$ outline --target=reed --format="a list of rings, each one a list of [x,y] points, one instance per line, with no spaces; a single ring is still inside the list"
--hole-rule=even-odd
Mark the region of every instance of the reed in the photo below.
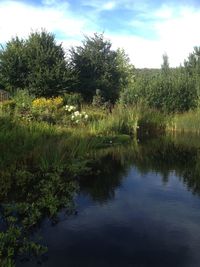
[[[198,110],[192,110],[184,113],[176,114],[172,117],[170,122],[167,126],[167,130],[170,131],[174,132],[191,133],[200,134],[200,110],[196,109]]]

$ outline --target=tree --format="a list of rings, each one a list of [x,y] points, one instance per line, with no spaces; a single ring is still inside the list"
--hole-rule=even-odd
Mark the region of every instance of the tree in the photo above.
[[[25,53],[25,44],[24,40],[20,39],[18,37],[14,38],[13,38],[7,43],[5,49],[2,45],[1,47],[0,54],[0,78],[2,87],[10,91],[13,91],[14,89],[21,88],[25,88],[27,84],[27,78],[28,72],[27,65],[27,61]]]
[[[170,71],[169,64],[169,59],[167,54],[165,52],[163,55],[163,62],[161,66],[161,68],[162,72],[166,75],[169,74],[169,69]]]
[[[5,48],[0,51],[0,73],[1,79],[5,88],[13,91],[17,89],[17,88],[26,89],[37,96],[51,96],[59,94],[59,92],[65,89],[69,75],[65,58],[65,54],[62,46],[56,43],[54,35],[43,30],[40,32],[31,33],[26,40],[21,40],[17,37],[6,44]]]
[[[29,73],[28,78],[29,91],[37,95],[44,96],[51,96],[56,95],[65,88],[66,84],[66,80],[68,75],[66,66],[65,55],[64,51],[61,45],[56,44],[55,38],[53,34],[42,31],[41,33],[37,32],[30,34],[30,35],[26,42],[26,51],[28,66]]]
[[[194,51],[191,53],[190,54],[187,60],[185,60],[184,64],[188,72],[192,75],[192,74],[196,75],[197,73],[199,76],[200,72],[200,47],[194,47]]]
[[[115,51],[111,49],[112,45],[110,41],[104,39],[103,34],[95,34],[91,37],[86,36],[84,41],[82,42],[82,46],[75,47],[70,50],[71,65],[75,75],[76,75],[77,79],[76,87],[74,89],[82,94],[85,99],[91,101],[93,96],[95,95],[96,89],[100,90],[105,100],[109,100],[113,102],[118,98],[120,90],[125,86],[126,86],[129,81],[129,72],[133,69],[128,63],[128,59],[126,55],[120,50]]]
[[[187,60],[185,60],[184,64],[187,72],[189,76],[189,78],[193,80],[193,86],[195,87],[198,98],[198,101],[200,101],[200,47],[194,47],[194,51],[191,53],[190,54]]]

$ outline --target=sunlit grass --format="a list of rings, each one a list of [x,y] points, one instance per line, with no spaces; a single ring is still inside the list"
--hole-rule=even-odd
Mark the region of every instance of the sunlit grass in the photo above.
[[[189,132],[193,133],[200,134],[200,110],[193,110],[180,114],[175,114],[172,118],[171,122],[168,126],[167,129],[175,132],[180,132],[189,133]]]

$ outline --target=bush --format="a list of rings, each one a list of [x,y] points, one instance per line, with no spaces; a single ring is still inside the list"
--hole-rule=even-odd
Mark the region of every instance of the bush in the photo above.
[[[60,120],[60,117],[64,114],[64,110],[60,109],[63,107],[63,101],[62,97],[49,98],[45,98],[44,97],[40,98],[36,98],[32,103],[32,111],[34,118],[38,120],[39,121],[44,121],[55,124],[56,122]]]
[[[81,94],[77,93],[66,93],[62,96],[63,98],[63,104],[66,105],[72,105],[78,107],[79,109],[82,103],[83,103],[83,99]]]
[[[32,107],[35,109],[39,109],[37,110],[43,111],[47,109],[50,110],[55,110],[63,106],[63,99],[60,97],[51,98],[47,98],[41,97],[43,98],[36,98],[32,103]]]
[[[142,107],[140,111],[139,112],[138,127],[138,131],[139,135],[143,135],[146,134],[150,135],[162,132],[164,132],[165,128],[166,128],[168,116],[165,114],[154,109],[151,109],[147,107]]]
[[[5,101],[0,103],[0,109],[3,110],[1,111],[6,113],[8,114],[13,113],[14,110],[16,105],[14,100],[7,100]]]
[[[15,94],[13,98],[13,100],[15,103],[15,107],[14,112],[13,114],[17,117],[25,119],[32,120],[31,115],[32,102],[34,98],[34,97],[29,94],[27,90],[18,90]]]
[[[101,90],[97,89],[96,88],[96,93],[93,97],[92,104],[94,107],[103,107],[105,101],[103,97],[102,96]]]
[[[101,120],[93,121],[90,126],[92,132],[98,134],[105,134],[103,135],[112,134],[132,134],[136,132],[138,116],[136,108],[130,107],[125,107],[121,105],[116,105],[112,112],[113,113],[109,113],[102,118]]]

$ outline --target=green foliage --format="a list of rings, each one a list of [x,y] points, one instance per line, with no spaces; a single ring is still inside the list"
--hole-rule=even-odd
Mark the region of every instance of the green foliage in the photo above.
[[[63,97],[62,95],[63,100],[63,104],[66,105],[72,105],[78,107],[80,107],[81,106],[83,102],[83,98],[81,94],[77,93],[64,93]]]
[[[176,69],[174,70],[168,70],[168,72],[161,73],[154,81],[153,78],[150,82],[149,90],[146,97],[147,101],[151,107],[159,109],[163,111],[170,112],[181,112],[186,111],[196,106],[196,101],[197,97],[195,89],[193,85],[193,80],[189,78],[186,72],[182,69]]]
[[[102,96],[101,91],[100,89],[96,89],[96,93],[93,97],[92,104],[94,107],[103,107],[104,102],[105,102],[103,97]]]
[[[162,72],[166,75],[168,75],[170,70],[169,65],[169,60],[167,55],[166,52],[163,56],[163,62],[161,66],[161,68]]]
[[[8,42],[5,47],[0,53],[0,80],[2,80],[3,85],[7,90],[14,91],[17,89],[28,89],[29,92],[37,96],[53,96],[58,94],[65,89],[68,76],[64,51],[61,45],[56,44],[54,35],[45,31],[31,33],[26,40],[21,40],[17,37]]]
[[[119,50],[115,51],[111,49],[111,41],[105,40],[103,34],[94,34],[94,37],[85,37],[82,46],[77,47],[70,50],[71,66],[77,78],[77,83],[74,89],[81,93],[85,99],[91,101],[96,89],[100,89],[102,93],[105,100],[109,100],[113,102],[118,98],[119,93],[122,88],[127,85],[129,72],[133,70],[132,69],[127,62],[127,56]]]
[[[170,130],[176,132],[184,132],[200,134],[200,110],[198,109],[196,110],[191,110],[187,112],[179,114],[175,114],[171,119],[168,125],[168,130]]]
[[[3,87],[8,90],[12,92],[20,88],[25,88],[27,85],[28,68],[27,64],[27,60],[25,50],[25,41],[16,37],[17,38],[13,38],[7,43],[5,48],[2,47],[0,51],[0,78],[2,86]]]
[[[162,113],[157,110],[150,109],[149,107],[145,106],[141,106],[139,111],[138,126],[138,134],[141,135],[149,135],[153,136],[165,132],[166,126],[168,122],[169,117]]]
[[[59,94],[65,87],[66,78],[67,73],[64,50],[61,45],[56,44],[55,38],[53,34],[42,31],[41,33],[37,32],[33,33],[32,32],[26,42],[26,49],[28,64],[29,75],[28,76],[28,83],[29,91],[34,94],[38,96],[54,96]]]
[[[88,161],[85,155],[90,149],[90,138],[81,138],[77,135],[72,137],[69,133],[61,132],[57,129],[44,123],[36,123],[32,122],[28,124],[21,122],[14,122],[8,118],[0,118],[0,148],[5,152],[0,154],[0,189],[1,187],[0,196],[1,203],[0,212],[1,220],[3,220],[5,227],[0,235],[0,258],[1,266],[14,266],[14,258],[18,255],[36,255],[46,252],[45,248],[36,242],[37,240],[32,241],[29,235],[32,229],[37,226],[44,217],[47,216],[54,219],[57,213],[61,208],[65,207],[68,212],[73,211],[73,197],[78,188],[76,181],[72,179],[83,173],[87,173],[90,169],[88,166]]]
[[[12,99],[13,100],[15,104],[15,108],[16,108],[18,112],[23,112],[30,111],[32,107],[32,102],[34,98],[35,97],[31,96],[27,90],[20,90],[16,91]]]
[[[105,116],[100,120],[95,121],[95,119],[89,126],[92,132],[97,134],[107,135],[126,134],[130,134],[135,133],[137,126],[137,121],[138,117],[137,110],[131,107],[124,107],[120,105],[117,105],[112,111],[112,113],[110,113]]]
[[[197,92],[195,88],[195,82],[193,78],[189,76],[185,69],[181,68],[172,69],[145,71],[147,70],[142,71],[136,75],[135,81],[132,87],[128,88],[122,92],[120,98],[120,102],[124,104],[132,104],[145,103],[151,108],[155,108],[162,111],[170,113],[171,112],[181,112],[186,111],[197,106]]]
[[[199,102],[200,97],[200,47],[194,47],[194,51],[189,55],[188,59],[184,61],[185,68],[190,78],[193,82],[193,86],[196,92],[198,99],[197,98],[198,102]]]
[[[14,110],[16,105],[15,106],[15,101],[13,100],[6,100],[8,101],[1,102],[0,105],[0,112],[2,112],[2,114],[11,114],[9,115],[13,114]]]

